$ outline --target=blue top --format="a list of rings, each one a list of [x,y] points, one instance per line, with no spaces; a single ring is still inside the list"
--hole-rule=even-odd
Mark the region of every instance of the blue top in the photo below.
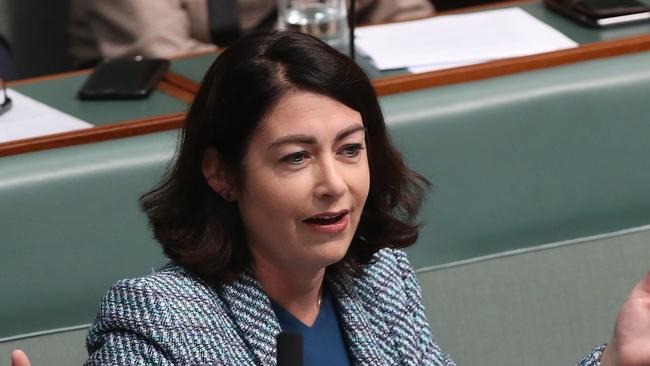
[[[271,300],[272,307],[279,321],[281,327],[283,331],[292,331],[302,334],[304,343],[304,366],[327,366],[336,365],[351,366],[352,364],[344,338],[333,300],[324,286],[321,308],[315,321],[311,327],[307,326],[299,320],[277,303]]]

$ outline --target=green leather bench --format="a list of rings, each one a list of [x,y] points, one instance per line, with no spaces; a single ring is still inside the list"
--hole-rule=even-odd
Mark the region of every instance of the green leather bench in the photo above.
[[[445,352],[450,353],[458,365],[498,365],[502,366],[539,365],[572,365],[594,346],[608,340],[618,309],[629,290],[640,279],[650,262],[650,225],[625,231],[487,256],[418,270],[428,317],[434,336]],[[82,326],[58,330],[0,343],[0,357],[7,357],[13,348],[20,347],[28,353],[34,365],[64,365],[81,364],[87,356],[83,345],[87,328]]]
[[[138,196],[151,188],[161,175],[173,152],[177,132],[173,131],[86,145],[45,151],[0,158],[0,230],[2,234],[0,264],[3,274],[0,278],[0,289],[3,295],[0,304],[0,338],[47,329],[74,326],[91,322],[96,312],[99,301],[110,284],[120,278],[147,274],[164,263],[161,249],[152,238],[144,216],[138,211]]]
[[[408,251],[416,268],[421,268],[631,228],[650,224],[649,120],[645,113],[650,95],[650,52],[482,81],[385,97],[381,101],[394,139],[410,163],[436,185],[422,215],[425,225],[420,242]],[[117,140],[0,158],[0,198],[1,266],[0,339],[8,348],[18,336],[51,329],[81,329],[92,321],[99,299],[111,282],[124,277],[143,275],[165,261],[137,207],[137,198],[158,180],[174,151],[176,132],[165,132]],[[52,344],[43,334],[38,338],[22,338],[21,343]],[[57,334],[77,340],[83,331],[70,331]],[[450,341],[440,340],[456,358],[460,356]],[[432,318],[437,335],[449,333]],[[433,305],[431,312],[447,317],[448,312]],[[581,346],[604,340],[600,334]],[[618,246],[612,245],[609,250],[613,258],[618,254]],[[421,276],[429,302],[430,287]],[[624,284],[619,290],[625,292],[632,284]],[[602,324],[610,325],[610,319],[602,319]],[[575,303],[584,304],[579,296]]]
[[[435,337],[445,352],[449,353],[458,365],[489,365],[510,366],[533,365],[573,365],[595,346],[609,341],[619,308],[630,291],[650,267],[650,225],[622,231],[465,260],[418,270],[429,321]]]
[[[423,218],[425,226],[418,244],[410,251],[416,267],[445,263],[508,250],[620,230],[650,223],[650,81],[650,52],[583,63],[451,86],[383,97],[382,104],[394,138],[413,168],[423,173],[435,186],[425,207]]]

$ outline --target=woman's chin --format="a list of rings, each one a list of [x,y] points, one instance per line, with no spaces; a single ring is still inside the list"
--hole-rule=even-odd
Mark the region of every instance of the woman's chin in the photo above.
[[[335,264],[339,262],[344,258],[347,253],[350,243],[346,242],[344,243],[329,243],[324,245],[318,249],[316,254],[318,263],[320,267],[326,267]]]

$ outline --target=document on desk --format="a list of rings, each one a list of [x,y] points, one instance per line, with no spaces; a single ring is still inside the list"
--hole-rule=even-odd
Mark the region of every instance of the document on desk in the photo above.
[[[355,43],[360,52],[370,57],[375,66],[381,70],[401,68],[412,68],[412,72],[425,71],[458,66],[505,58],[535,54],[575,47],[579,45],[561,33],[519,8],[508,8],[481,12],[465,14],[439,16],[426,19],[358,28]]]
[[[37,101],[14,90],[8,89],[8,95],[12,100],[12,108],[8,111],[0,116],[0,143],[16,140],[52,134],[93,127],[91,124]]]

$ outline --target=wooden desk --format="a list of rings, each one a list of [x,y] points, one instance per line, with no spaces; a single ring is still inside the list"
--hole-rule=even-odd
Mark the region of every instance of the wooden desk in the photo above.
[[[425,88],[482,79],[577,62],[650,50],[650,21],[607,29],[593,29],[582,26],[548,9],[539,1],[506,1],[501,3],[469,8],[459,11],[439,13],[440,15],[517,6],[579,43],[580,47],[528,56],[505,59],[479,64],[417,74],[412,74],[405,69],[382,71],[375,69],[367,59],[361,58],[357,61],[370,77],[379,95],[385,95]],[[167,81],[192,93],[196,93],[202,76],[219,53],[215,52],[208,54],[193,55],[173,61]]]
[[[76,93],[87,74],[88,70],[14,82],[8,85],[27,95],[97,126],[93,128],[0,144],[0,156],[104,140],[177,128],[182,125],[187,107],[196,93],[202,76],[217,56],[219,52],[210,52],[179,57],[172,61],[171,67],[164,80],[150,98],[142,101],[104,102],[81,102],[76,97]],[[412,75],[406,69],[383,71],[375,70],[366,58],[358,60],[359,64],[369,75],[379,95],[395,94],[413,90],[483,79],[588,60],[640,52],[650,50],[650,22],[639,23],[603,30],[583,27],[545,8],[540,1],[506,1],[502,3],[464,9],[463,12],[518,6],[578,42],[580,46],[576,48],[541,54],[500,60],[474,65]],[[459,13],[455,11],[441,14]]]
[[[0,157],[9,155],[58,147],[87,143],[147,133],[180,127],[184,120],[186,110],[193,97],[193,95],[165,81],[161,82],[149,98],[143,100],[121,101],[82,101],[77,98],[77,92],[89,73],[89,69],[75,72],[23,80],[7,83],[9,87],[34,99],[94,125],[94,128],[85,129],[0,143]]]

